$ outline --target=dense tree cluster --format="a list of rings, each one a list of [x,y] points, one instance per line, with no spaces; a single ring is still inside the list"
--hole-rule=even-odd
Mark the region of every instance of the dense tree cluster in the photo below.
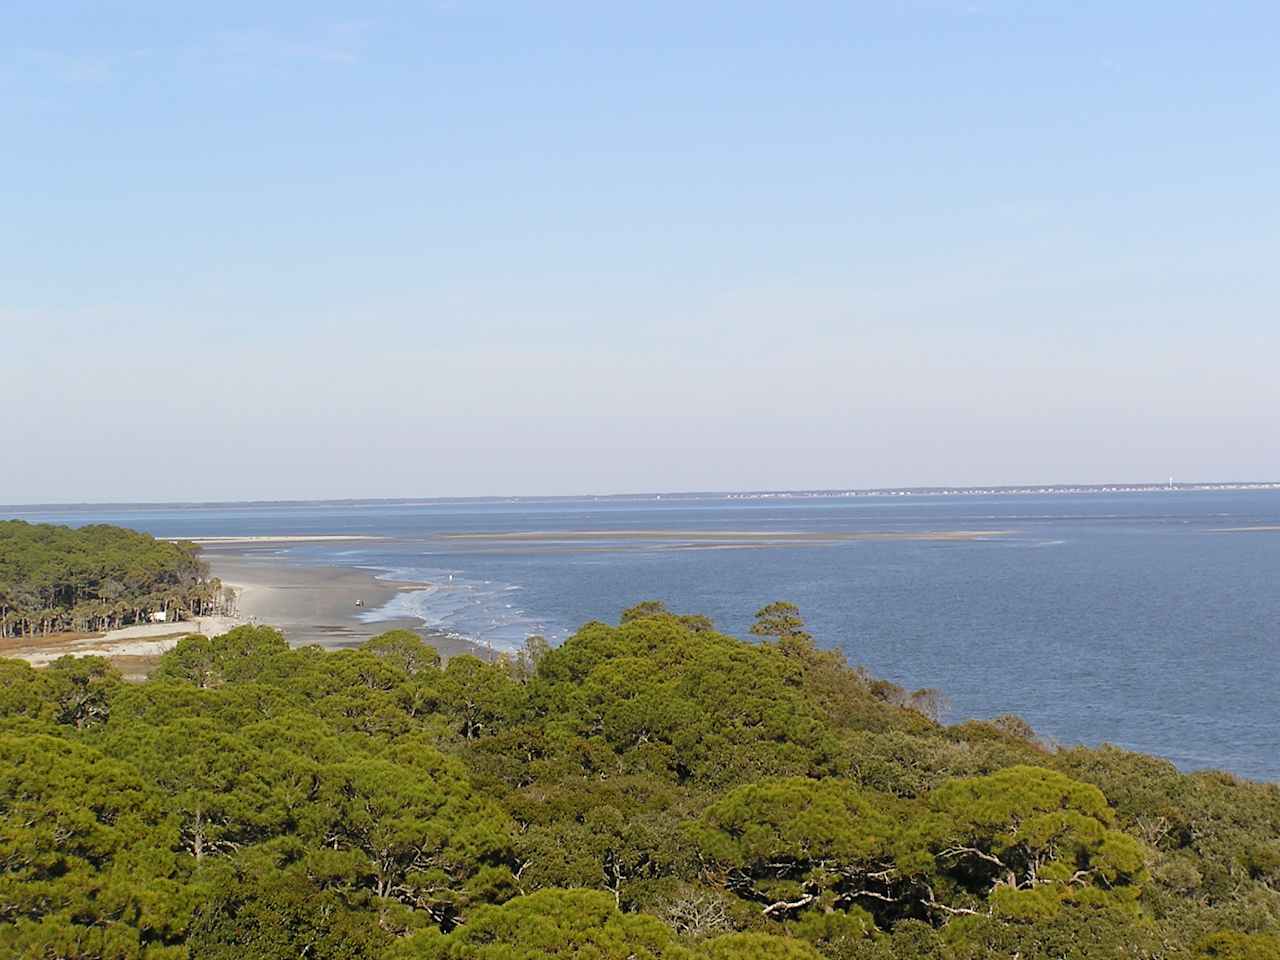
[[[101,631],[146,621],[154,614],[163,612],[170,621],[217,611],[228,602],[219,580],[210,577],[193,544],[160,541],[141,533],[104,524],[77,528],[12,520],[0,522],[0,637],[17,637],[71,631]]]
[[[0,955],[26,958],[536,960],[977,960],[981,958],[1280,958],[1280,789],[1215,773],[1184,775],[1165,762],[1111,748],[1051,751],[1015,718],[942,727],[902,692],[817,649],[791,606],[766,607],[752,643],[720,635],[704,617],[674,615],[652,602],[626,612],[617,627],[593,621],[555,650],[536,640],[521,654],[491,663],[463,655],[445,662],[415,634],[396,630],[351,650],[291,649],[274,630],[251,627],[180,641],[144,683],[124,683],[104,660],[66,658],[39,672],[18,661],[0,661]]]

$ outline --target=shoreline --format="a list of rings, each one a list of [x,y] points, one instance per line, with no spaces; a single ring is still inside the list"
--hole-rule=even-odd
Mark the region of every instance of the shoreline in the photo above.
[[[461,654],[487,656],[485,648],[464,638],[428,629],[420,618],[407,616],[365,619],[366,615],[375,614],[400,594],[430,588],[429,583],[380,579],[376,569],[302,563],[240,550],[224,552],[216,548],[203,550],[201,556],[209,565],[211,575],[237,591],[236,624],[256,624],[277,627],[294,647],[315,644],[327,648],[354,647],[376,635],[395,629],[407,629],[419,634],[445,658]]]
[[[170,537],[156,538],[168,542],[180,543],[184,542],[210,546],[291,543],[365,541],[378,541],[388,539],[384,537],[368,535],[308,535],[260,535],[226,536]]]
[[[361,615],[375,613],[401,593],[428,588],[430,584],[378,579],[378,570],[298,563],[249,552],[223,552],[215,548],[201,552],[213,576],[238,592],[236,615],[207,616],[169,623],[136,625],[98,634],[66,634],[49,637],[16,638],[5,644],[0,656],[23,660],[40,669],[64,655],[106,657],[130,679],[143,679],[159,657],[187,635],[217,636],[241,625],[271,626],[281,631],[292,647],[315,645],[328,649],[352,648],[377,635],[395,629],[407,629],[418,634],[444,658],[467,654],[490,660],[494,652],[470,640],[427,628],[420,618],[403,616],[364,620]]]

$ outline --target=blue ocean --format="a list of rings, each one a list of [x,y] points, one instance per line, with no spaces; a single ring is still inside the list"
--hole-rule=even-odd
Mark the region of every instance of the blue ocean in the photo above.
[[[341,564],[380,570],[390,577],[432,582],[430,588],[403,595],[381,614],[412,614],[434,627],[509,649],[536,632],[558,641],[589,619],[615,620],[621,608],[654,597],[679,611],[706,613],[726,632],[744,635],[756,608],[778,598],[797,603],[821,645],[843,649],[850,661],[910,688],[939,687],[951,699],[950,719],[1018,713],[1044,737],[1064,744],[1108,742],[1169,758],[1185,769],[1216,767],[1257,779],[1280,780],[1280,492],[1171,490],[1142,493],[744,498],[720,494],[651,497],[277,504],[4,508],[3,514],[33,521],[122,524],[165,537],[366,534],[384,540],[281,543],[268,548],[284,562]],[[975,530],[978,536],[949,540],[845,538],[852,534],[918,533]],[[831,539],[793,537],[789,534],[828,534]]]

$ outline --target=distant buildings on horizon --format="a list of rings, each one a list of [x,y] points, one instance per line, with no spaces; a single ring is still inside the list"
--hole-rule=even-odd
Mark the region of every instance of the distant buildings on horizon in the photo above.
[[[1172,480],[1165,482],[1138,483],[985,486],[895,487],[837,490],[737,492],[723,494],[725,499],[790,499],[828,497],[941,496],[1053,495],[1100,493],[1137,493],[1205,491],[1280,491],[1280,481],[1236,482],[1176,482]]]

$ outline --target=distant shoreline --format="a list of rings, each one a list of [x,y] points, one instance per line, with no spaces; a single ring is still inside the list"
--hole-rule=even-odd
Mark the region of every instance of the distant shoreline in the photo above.
[[[591,501],[713,500],[866,497],[1005,496],[1107,494],[1252,491],[1259,492],[1280,492],[1280,480],[1258,481],[1205,481],[1018,484],[944,484],[905,486],[802,488],[790,489],[677,491],[561,494],[495,494],[486,496],[394,497],[171,501],[71,501],[51,503],[20,503],[0,504],[0,511],[54,511],[86,508],[125,507],[140,509],[202,508],[232,506],[265,508],[304,505],[409,505]]]

